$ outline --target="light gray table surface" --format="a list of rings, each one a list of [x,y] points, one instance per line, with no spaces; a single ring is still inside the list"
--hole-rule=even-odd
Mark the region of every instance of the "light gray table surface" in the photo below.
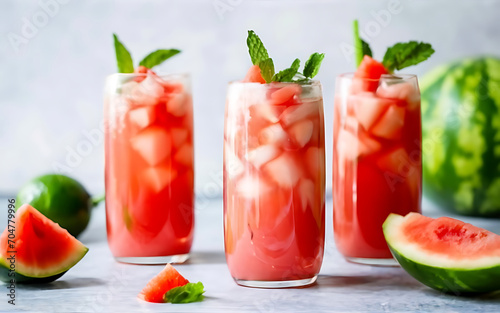
[[[56,282],[44,285],[16,285],[16,307],[7,304],[7,287],[0,284],[0,312],[203,312],[432,312],[500,312],[500,293],[479,297],[459,297],[440,293],[422,285],[398,267],[373,267],[347,263],[335,249],[332,232],[331,211],[332,205],[330,197],[327,201],[327,226],[325,255],[322,268],[316,284],[309,288],[293,289],[258,289],[241,287],[235,284],[230,275],[225,262],[223,247],[222,200],[213,200],[196,211],[196,221],[195,238],[190,259],[187,263],[175,266],[188,280],[204,282],[207,296],[203,302],[187,304],[151,304],[137,299],[137,295],[150,279],[162,269],[161,265],[148,266],[121,264],[114,260],[107,246],[106,238],[104,205],[95,209],[88,229],[79,238],[89,249],[88,254],[72,269]],[[500,219],[461,218],[495,232],[500,233]],[[424,214],[435,217],[447,214],[434,209],[430,204],[424,202]],[[5,222],[2,217],[0,226],[5,227]],[[0,203],[7,203],[5,198]]]

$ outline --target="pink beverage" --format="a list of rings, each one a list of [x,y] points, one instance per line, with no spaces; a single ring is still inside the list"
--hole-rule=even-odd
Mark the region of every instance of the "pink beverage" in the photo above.
[[[186,260],[192,244],[194,223],[193,218],[194,197],[193,136],[193,116],[189,77],[185,75],[158,76],[151,71],[141,74],[116,74],[109,76],[106,83],[105,106],[105,120],[106,124],[105,145],[106,208],[108,243],[115,258],[119,261],[133,263],[155,263],[182,262]]]
[[[264,84],[245,82],[234,82],[229,85],[226,104],[224,148],[224,222],[226,259],[232,276],[239,285],[274,288],[307,285],[314,282],[322,264],[324,244],[324,203],[325,180],[324,120],[321,84],[313,81],[305,84],[285,83]]]
[[[369,264],[395,264],[383,235],[382,224],[390,213],[405,215],[410,212],[420,212],[421,208],[422,171],[421,166],[421,128],[420,95],[416,75],[384,75],[379,79],[361,78],[351,74],[345,74],[337,77],[334,120],[333,197],[334,205],[334,223],[335,239],[338,250],[350,261]]]

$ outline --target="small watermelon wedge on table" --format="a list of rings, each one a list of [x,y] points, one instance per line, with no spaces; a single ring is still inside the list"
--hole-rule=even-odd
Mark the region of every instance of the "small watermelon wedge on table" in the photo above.
[[[88,251],[88,248],[62,228],[28,204],[24,204],[16,212],[13,224],[15,228],[8,226],[0,236],[0,280],[7,282],[14,278],[17,283],[44,283],[54,281],[60,277],[81,260]],[[12,273],[11,269],[15,270],[15,277]]]
[[[449,217],[442,217],[435,219],[423,216],[417,213],[410,213],[404,217],[396,214],[390,214],[383,226],[384,234],[391,251],[403,269],[423,284],[440,291],[460,295],[486,293],[500,290],[500,236],[486,230]]]
[[[195,283],[191,283],[178,272],[171,264],[167,264],[160,273],[151,279],[139,294],[138,298],[145,301],[155,303],[163,303],[167,302],[176,303],[184,303],[197,302],[203,300],[204,287],[201,282]]]

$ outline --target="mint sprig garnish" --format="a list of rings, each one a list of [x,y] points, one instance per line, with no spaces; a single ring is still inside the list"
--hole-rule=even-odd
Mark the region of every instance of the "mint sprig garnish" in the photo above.
[[[303,74],[305,77],[311,79],[316,76],[318,72],[322,62],[324,58],[324,54],[322,52],[321,54],[316,52],[312,54],[306,62],[304,67]]]
[[[418,64],[428,59],[435,51],[429,43],[410,41],[405,43],[397,43],[391,47],[388,48],[384,56],[382,63],[387,70],[392,73],[396,70],[400,70],[407,67]],[[353,20],[353,29],[355,53],[357,68],[360,64],[365,55],[372,57],[372,52],[369,44],[360,38],[358,20]]]
[[[247,44],[252,63],[257,66],[261,61],[263,61],[270,58],[267,51],[259,37],[253,30],[248,30]]]
[[[270,58],[266,58],[268,59],[263,60],[258,63],[259,69],[260,67],[262,77],[263,77],[267,84],[271,82],[275,72],[273,60]]]
[[[204,299],[203,293],[205,292],[203,284],[200,282],[195,283],[187,283],[186,285],[174,288],[170,290],[163,296],[164,302],[177,303],[185,303],[198,302]]]
[[[410,41],[406,43],[398,43],[393,46],[388,48],[384,56],[382,63],[390,73],[396,70],[400,70],[407,67],[418,64],[428,59],[435,51],[429,43],[420,42],[414,41]]]
[[[290,67],[275,74],[274,62],[269,56],[268,52],[260,38],[253,30],[248,30],[247,44],[252,64],[259,66],[262,76],[267,83],[276,82],[294,82],[299,83],[306,82],[316,76],[318,72],[324,57],[324,53],[313,53],[305,64],[303,74],[298,71],[301,63],[299,59],[295,59]]]
[[[300,61],[299,59],[295,59],[292,64],[290,68],[285,69],[277,73],[272,77],[272,81],[281,82],[292,82],[295,76],[298,72],[298,70],[300,66]]]
[[[132,58],[130,53],[124,45],[118,38],[117,34],[113,34],[115,51],[117,63],[118,71],[120,73],[134,73],[134,67]],[[162,63],[173,56],[181,52],[180,50],[176,49],[159,49],[147,55],[139,64],[140,65],[150,69]]]
[[[117,63],[118,71],[120,73],[132,73],[134,72],[134,68],[132,58],[129,52],[123,44],[121,43],[116,34],[113,34],[115,51]]]
[[[168,59],[177,54],[181,52],[180,50],[176,49],[161,49],[153,52],[146,56],[139,64],[141,66],[145,66],[145,67],[150,69],[155,66],[159,65]]]
[[[365,54],[371,57],[372,57],[372,52],[370,47],[368,43],[361,38],[359,34],[359,25],[357,20],[353,20],[353,24],[354,46],[355,50],[356,62],[356,66],[359,66]]]

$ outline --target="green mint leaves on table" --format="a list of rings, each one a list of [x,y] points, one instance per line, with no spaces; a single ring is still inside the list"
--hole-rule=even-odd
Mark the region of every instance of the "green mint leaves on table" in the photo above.
[[[253,30],[248,30],[247,44],[252,63],[259,66],[262,76],[267,83],[274,82],[304,82],[316,76],[318,72],[324,57],[324,54],[314,53],[310,56],[304,67],[303,73],[298,72],[300,65],[300,59],[295,59],[292,64],[291,67],[275,73],[275,70],[273,61],[269,56],[267,50],[259,37]],[[297,74],[305,76],[304,78],[294,79]]]
[[[391,47],[388,48],[384,56],[382,63],[387,70],[391,73],[395,70],[400,70],[407,67],[418,64],[428,59],[435,51],[429,43],[410,41],[406,43],[397,43]],[[358,67],[365,55],[372,57],[372,52],[369,44],[362,39],[359,34],[359,25],[357,20],[353,20],[353,29],[356,63]]]
[[[400,70],[407,67],[418,64],[428,59],[435,51],[430,44],[421,42],[414,41],[410,41],[406,43],[398,43],[393,46],[388,48],[385,54],[382,62],[383,64],[389,72],[393,72],[395,70]]]
[[[359,66],[365,54],[371,57],[372,57],[372,52],[370,47],[368,43],[362,39],[360,38],[359,31],[359,25],[357,20],[353,20],[353,28],[354,42],[356,61],[356,65]]]
[[[133,61],[130,53],[124,45],[118,38],[117,34],[113,34],[114,42],[118,71],[120,73],[134,73],[134,68]],[[173,56],[181,52],[180,50],[176,49],[161,49],[153,52],[146,56],[139,64],[140,65],[150,69],[162,63]]]
[[[185,303],[198,302],[204,299],[203,293],[205,292],[203,284],[200,282],[195,283],[187,283],[186,285],[174,288],[165,293],[164,297],[164,302],[177,303]]]

